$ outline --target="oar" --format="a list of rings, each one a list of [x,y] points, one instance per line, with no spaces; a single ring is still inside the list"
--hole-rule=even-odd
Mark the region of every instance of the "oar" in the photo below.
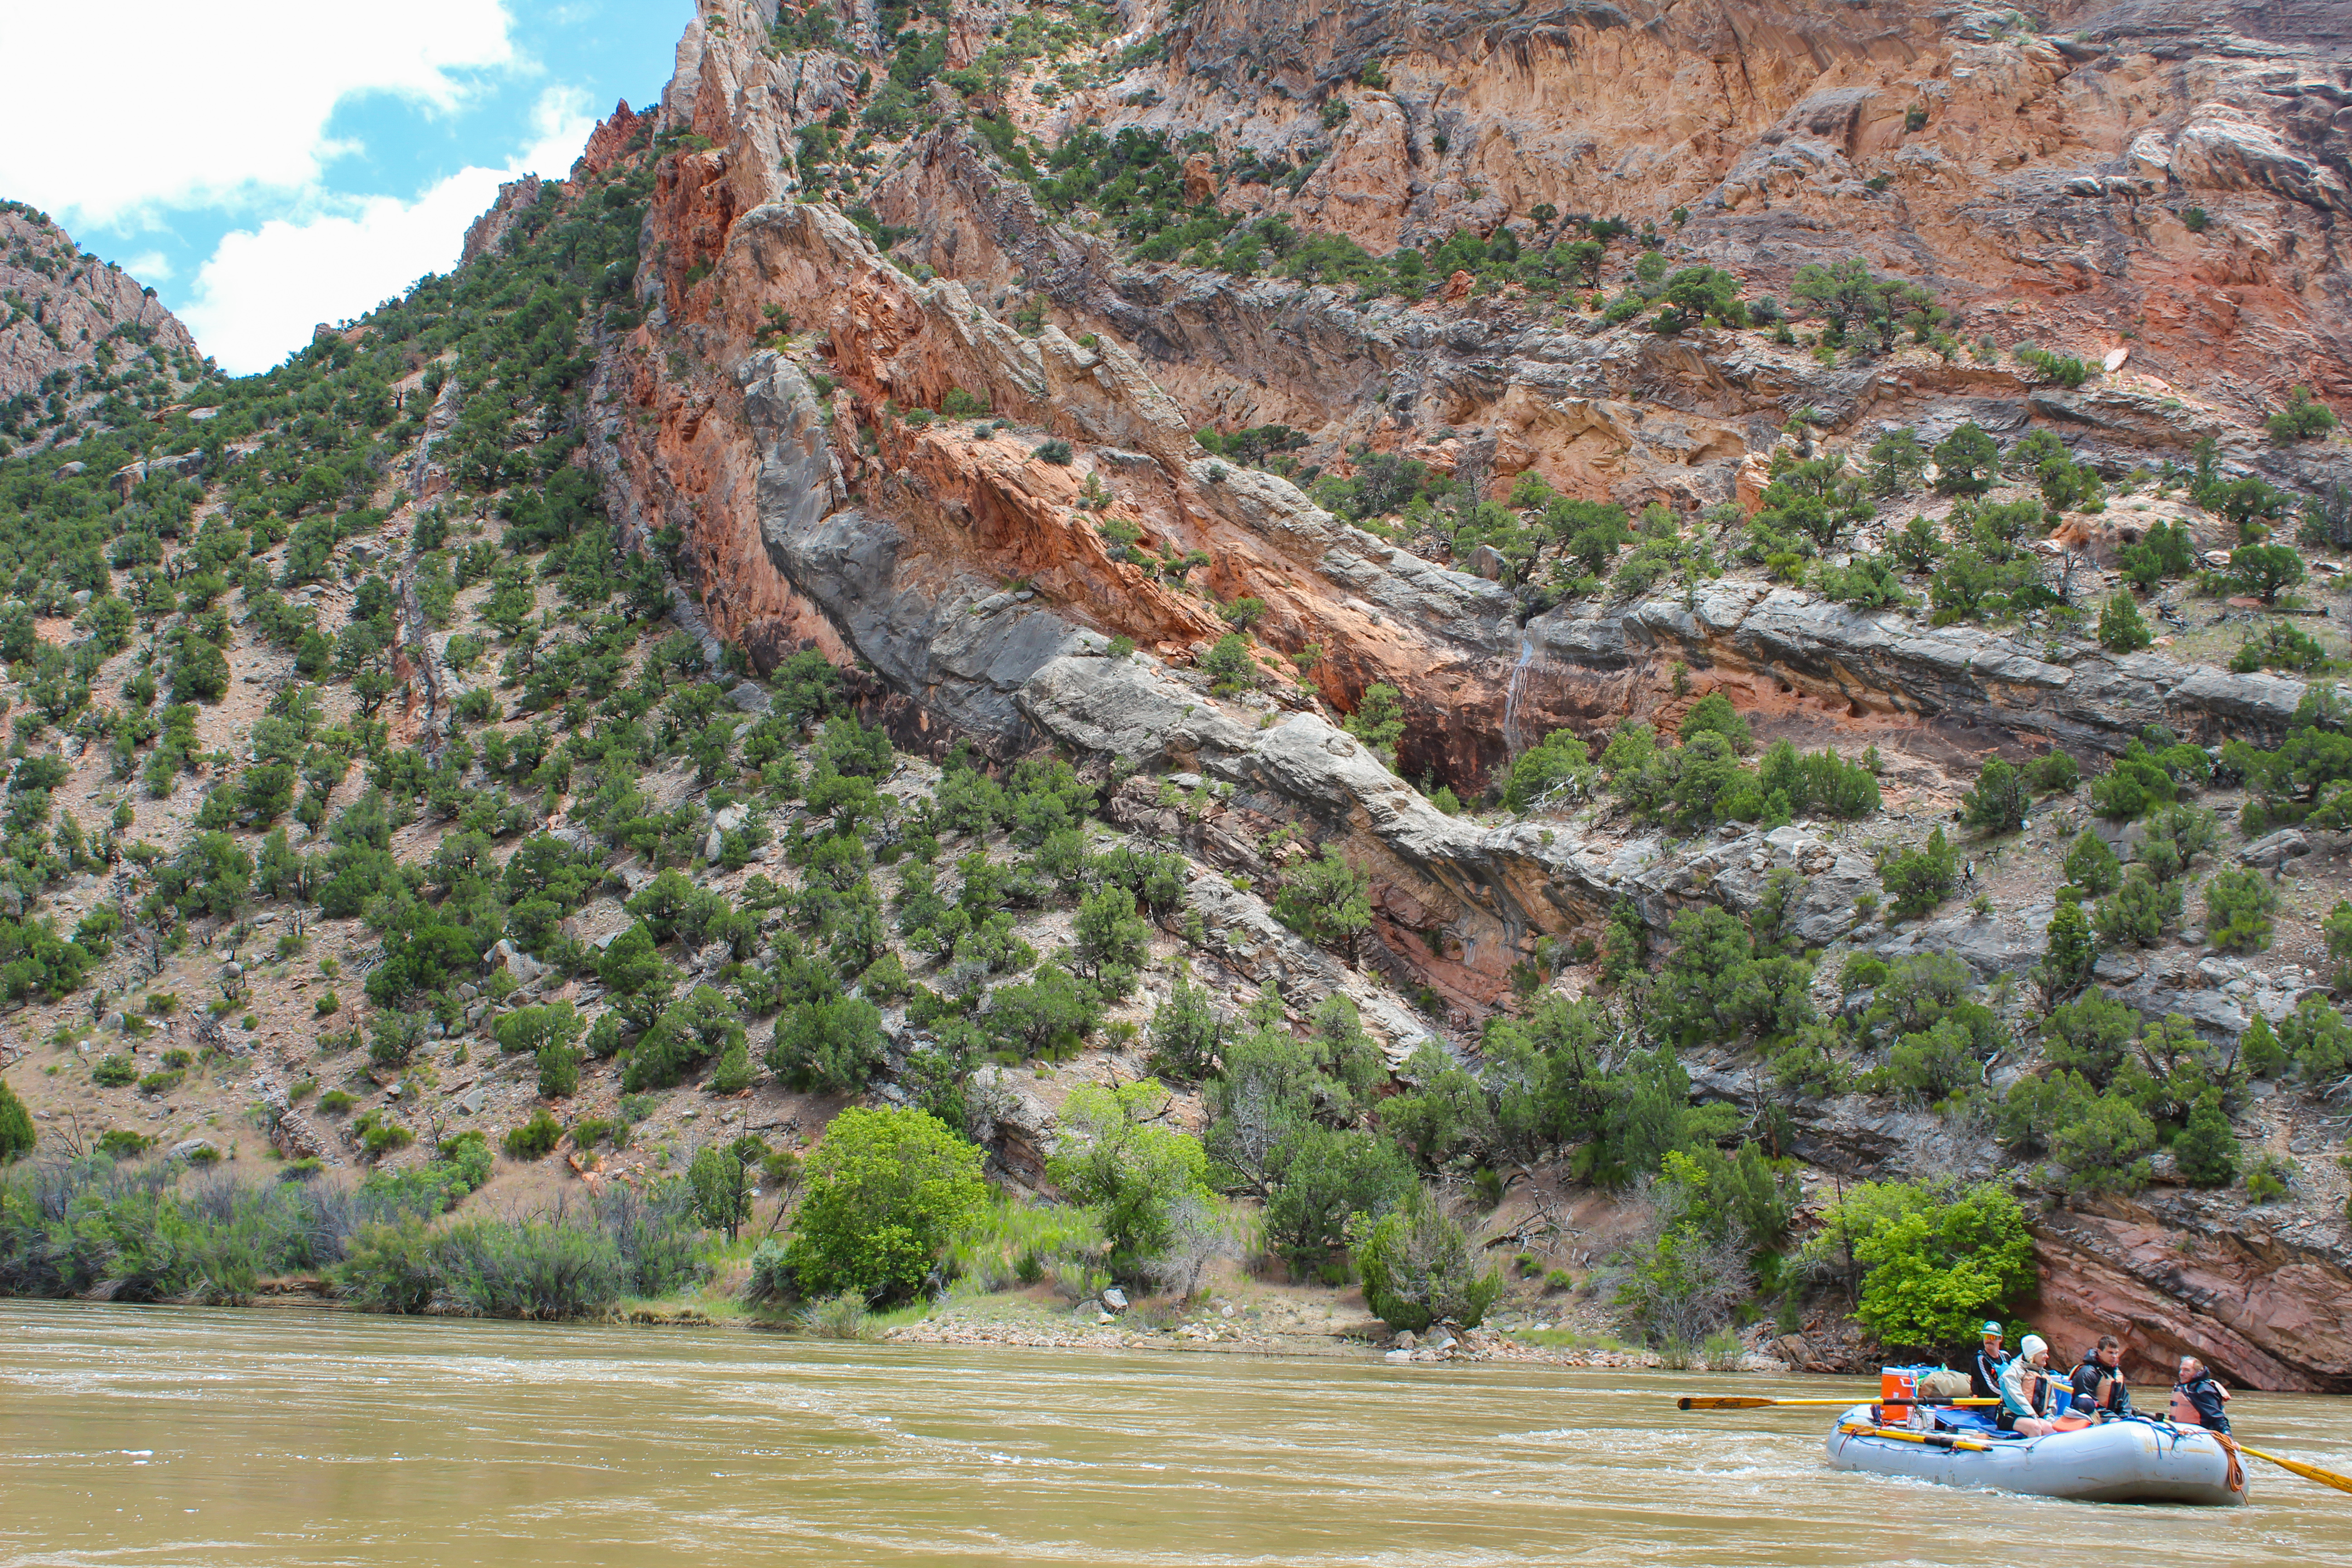
[[[2309,1480],[2352,1494],[2352,1479],[2317,1467],[2273,1455],[2237,1440],[2236,1446],[2241,1451],[2268,1461]]]
[[[1922,1399],[1913,1401],[1849,1398],[1780,1398],[1752,1396],[1686,1396],[1678,1397],[1677,1405],[1680,1410],[1735,1410],[1782,1405],[1811,1405],[1850,1407],[1862,1403],[1906,1407],[1914,1404],[1927,1405],[1995,1405],[2000,1400],[1988,1398],[1965,1398],[1951,1400]]]
[[[1912,1442],[1932,1447],[1976,1451],[1990,1451],[1992,1445],[1984,1441],[1950,1436],[1916,1433],[1897,1428],[1870,1426],[1855,1425],[1843,1425],[1838,1430],[1846,1435],[1883,1437]]]

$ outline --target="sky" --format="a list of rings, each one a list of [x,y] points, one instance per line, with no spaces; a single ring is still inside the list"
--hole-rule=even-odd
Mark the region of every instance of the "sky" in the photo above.
[[[224,369],[240,374],[266,369],[308,343],[316,322],[348,321],[457,261],[466,226],[494,200],[499,184],[530,172],[561,178],[594,125],[622,98],[641,109],[659,96],[693,0],[402,0],[402,4],[320,4],[319,0],[120,0],[98,9],[30,0],[0,7],[0,101],[12,126],[0,135],[0,195],[40,207],[89,250],[151,285]]]

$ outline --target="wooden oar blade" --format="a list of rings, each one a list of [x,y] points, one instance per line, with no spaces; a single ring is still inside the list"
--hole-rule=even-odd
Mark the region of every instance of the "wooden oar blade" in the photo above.
[[[1764,1397],[1747,1396],[1685,1396],[1678,1398],[1678,1408],[1684,1410],[1738,1410],[1765,1407],[1784,1402]]]
[[[2278,1466],[2307,1479],[2352,1494],[2352,1479],[2337,1473],[2272,1454],[2240,1442],[2237,1446],[2241,1450]]]

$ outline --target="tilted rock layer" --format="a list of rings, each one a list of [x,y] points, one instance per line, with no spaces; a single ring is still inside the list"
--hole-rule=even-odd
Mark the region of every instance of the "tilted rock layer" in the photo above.
[[[709,626],[767,668],[804,646],[873,671],[873,709],[906,742],[969,737],[1000,758],[1040,748],[1223,781],[1244,810],[1305,825],[1372,873],[1380,959],[1469,1018],[1508,1003],[1510,972],[1541,934],[1590,937],[1620,899],[1654,926],[1701,900],[1752,908],[1772,867],[1809,878],[1800,928],[1834,938],[1874,876],[1866,856],[1795,827],[1687,850],[1448,818],[1397,775],[1475,786],[1553,727],[1596,738],[1624,716],[1672,720],[1707,689],[1811,737],[1909,736],[1963,776],[1995,750],[2112,751],[2158,721],[2200,742],[2277,736],[2304,696],[2299,680],[1867,614],[1753,582],[1532,616],[1496,582],[1434,564],[1320,509],[1287,479],[1203,457],[1193,430],[1289,425],[1333,473],[1373,451],[1409,454],[1496,498],[1529,469],[1569,494],[1682,510],[1755,500],[1768,460],[1797,427],[1841,452],[1896,424],[1931,442],[1969,419],[2008,441],[2041,427],[2111,471],[2180,460],[2210,437],[2229,469],[2305,488],[2352,474],[2326,449],[2271,447],[2254,425],[2292,384],[2352,400],[2352,285],[2337,236],[2352,203],[2352,12],[2323,5],[2063,6],[2030,31],[2010,12],[1917,5],[1363,5],[1314,13],[1268,0],[1206,0],[1178,19],[1147,3],[1122,13],[1132,69],[1045,95],[1022,84],[984,106],[1018,137],[1138,127],[1187,142],[1186,194],[1381,251],[1510,226],[1529,246],[1570,237],[1560,215],[1618,215],[1761,291],[1785,294],[1797,268],[1854,257],[1933,289],[1959,336],[1999,353],[1824,361],[1708,329],[1666,336],[1455,284],[1422,301],[1137,260],[1109,235],[1055,223],[967,120],[951,114],[881,169],[855,219],[808,187],[810,127],[852,122],[886,59],[769,47],[771,6],[720,0],[689,26],[655,119],[665,137],[635,289],[640,322],[603,343],[589,454],[614,517],[639,541],[670,530]],[[2040,1227],[2050,1310],[2073,1326],[2127,1324],[2152,1345],[2207,1344],[2237,1376],[2273,1386],[2352,1387],[2352,1352],[2326,1324],[2345,1276],[2342,1237],[2215,1238],[2203,1264],[2160,1264],[2148,1238],[2189,1221],[2067,1211]],[[1275,682],[1255,730],[1217,707],[1184,667],[1226,629],[1212,605],[1109,544],[1116,524],[1156,561],[1193,553],[1217,601],[1262,600],[1254,635],[1271,664],[1293,658],[1313,690]],[[1331,721],[1377,682],[1401,692],[1407,726],[1394,773]],[[1988,981],[2032,961],[2049,910],[2007,910],[1979,942]],[[2024,380],[2008,351],[2031,343],[2111,367],[2108,377],[2070,392]],[[948,60],[971,63],[994,37],[992,14],[954,9]],[[875,46],[875,14],[843,8],[844,48]],[[625,107],[593,145],[617,146],[637,120]]]

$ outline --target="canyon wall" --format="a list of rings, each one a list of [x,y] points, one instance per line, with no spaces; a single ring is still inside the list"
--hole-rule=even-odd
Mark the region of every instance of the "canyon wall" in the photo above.
[[[1804,921],[1837,936],[1875,875],[1863,849],[1799,826],[1693,845],[1449,818],[1398,775],[1478,788],[1554,727],[1596,740],[1627,716],[1671,724],[1710,689],[1803,740],[1883,742],[1914,759],[1916,810],[1937,816],[1987,755],[2113,752],[2156,722],[2202,742],[2279,736],[2305,692],[2300,679],[1843,608],[1805,590],[1750,581],[1549,609],[1332,515],[1287,479],[1204,456],[1194,430],[1291,426],[1316,470],[1347,475],[1380,453],[1410,457],[1497,499],[1530,469],[1567,494],[1676,510],[1752,510],[1766,463],[1790,446],[1854,455],[1895,425],[1932,442],[1969,420],[2008,441],[2042,428],[2106,473],[2182,463],[2205,441],[2225,470],[2304,489],[2352,479],[2341,447],[2273,446],[2258,426],[2291,384],[2352,402],[2352,287],[2337,229],[2352,208],[2352,17],[2323,5],[2063,6],[2029,29],[2011,12],[1914,5],[1364,5],[1312,13],[1263,0],[1128,7],[1118,70],[1047,95],[1028,82],[970,104],[888,153],[850,205],[807,148],[808,127],[851,124],[885,64],[867,8],[838,12],[846,53],[772,45],[772,5],[719,0],[689,26],[656,117],[664,137],[630,327],[602,342],[590,454],[613,514],[641,542],[674,530],[682,593],[763,668],[808,646],[871,671],[872,711],[908,744],[969,738],[1000,759],[1053,747],[1091,763],[1206,775],[1260,821],[1302,824],[1372,874],[1379,959],[1466,1021],[1508,1003],[1510,972],[1540,936],[1591,937],[1621,899],[1655,927],[1701,900],[1750,910],[1776,867],[1806,875]],[[1800,267],[1858,258],[1931,289],[1966,353],[1911,344],[1866,361],[1780,351],[1752,334],[1620,326],[1459,276],[1424,300],[1140,258],[1110,232],[1055,221],[1004,155],[1088,128],[1162,132],[1186,150],[1186,195],[1385,251],[1470,231],[1547,246],[1580,214],[1653,226],[1681,265],[1708,263],[1784,296]],[[2179,1213],[2065,1207],[2040,1224],[2046,1306],[2071,1331],[2123,1326],[2152,1348],[2203,1344],[2232,1375],[2270,1387],[2352,1387],[2352,1352],[2328,1325],[2351,1258],[2342,1237],[2211,1236],[2196,1266],[2160,1255]],[[1269,669],[1254,730],[1209,702],[1196,660],[1224,630],[1216,604],[1262,600],[1254,636]],[[2035,960],[2047,903],[1949,935],[1989,983]],[[1399,691],[1407,725],[1393,771],[1333,722],[1377,683]],[[2193,523],[2200,550],[2228,542],[2177,505],[2108,515],[2084,547],[2096,567],[2158,520]],[[2109,368],[2071,391],[2028,375],[2011,352],[2032,343]],[[1004,16],[958,5],[948,26],[950,63],[978,59]],[[1187,586],[1152,564],[1191,553],[1202,563]]]

